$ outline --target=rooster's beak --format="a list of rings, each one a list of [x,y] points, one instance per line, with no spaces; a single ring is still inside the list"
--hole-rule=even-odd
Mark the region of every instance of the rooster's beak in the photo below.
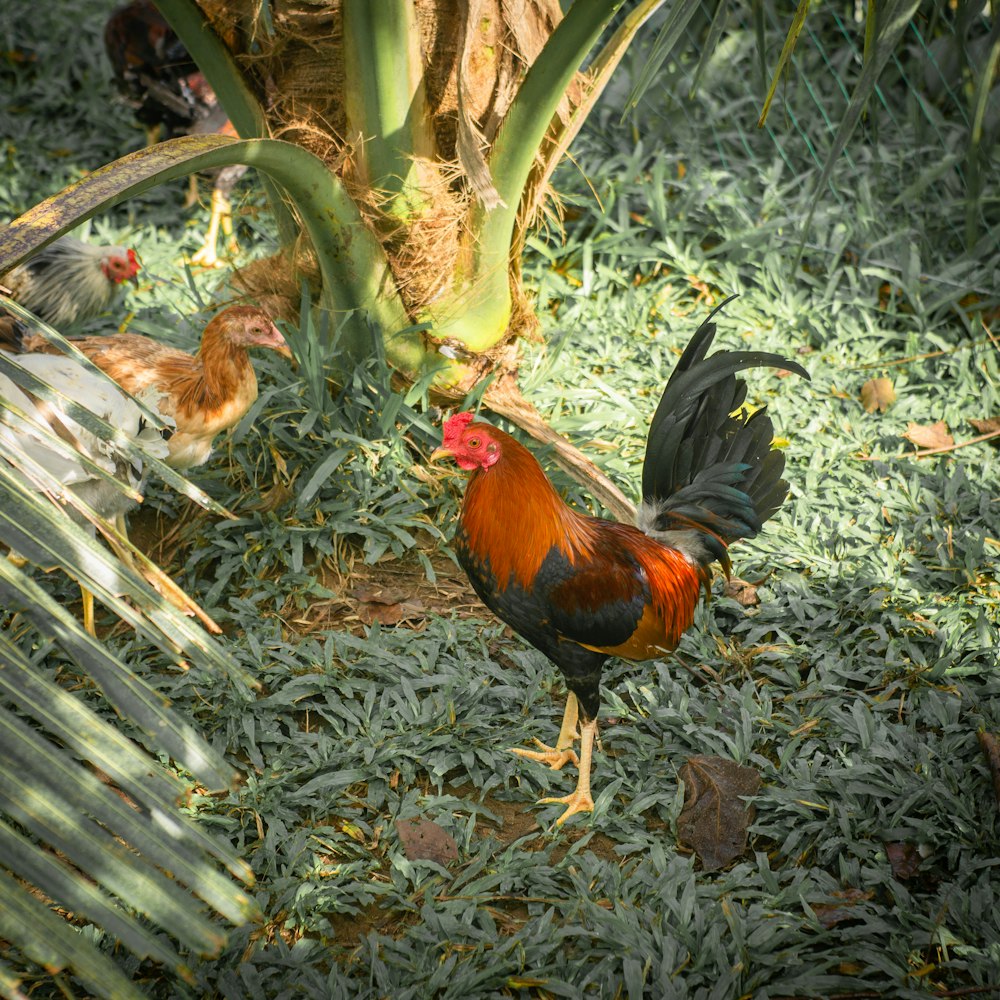
[[[429,461],[433,463],[442,459],[454,457],[454,453],[453,451],[444,447],[438,447],[430,456]]]

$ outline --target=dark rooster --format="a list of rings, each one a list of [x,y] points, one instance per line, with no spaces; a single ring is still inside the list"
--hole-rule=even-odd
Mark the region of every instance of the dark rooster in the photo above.
[[[213,90],[174,31],[150,0],[135,0],[113,11],[106,24],[104,35],[105,48],[112,67],[117,88],[139,122],[145,127],[148,146],[161,139],[184,134],[236,134]],[[242,165],[233,165],[213,173],[212,212],[203,246],[192,256],[192,262],[208,267],[218,266],[217,243],[220,227],[234,252],[231,197],[232,190],[248,169]],[[196,181],[193,177],[188,206],[197,200]]]
[[[718,561],[729,575],[728,544],[741,538],[753,538],[782,504],[789,487],[781,478],[785,457],[771,446],[774,428],[763,408],[748,416],[740,411],[747,387],[734,373],[750,367],[776,367],[810,377],[798,364],[769,353],[722,351],[706,358],[715,334],[714,312],[695,333],[667,383],[651,423],[642,475],[642,498],[637,527],[578,514],[565,505],[530,452],[509,435],[462,412],[444,424],[442,445],[431,458],[451,457],[470,474],[456,536],[457,556],[479,597],[498,616],[558,666],[570,691],[556,746],[513,752],[559,769],[569,761],[579,766],[577,790],[565,797],[541,800],[566,804],[559,825],[576,813],[593,811],[589,776],[598,717],[602,668],[611,655],[643,661],[673,650],[692,621],[702,587],[710,590],[710,563]],[[579,718],[581,746],[579,759],[573,749]]]
[[[49,244],[0,279],[14,300],[51,325],[60,328],[97,316],[111,306],[126,282],[137,284],[140,267],[134,250],[118,246],[103,246],[86,243],[69,236],[63,236]]]
[[[197,121],[210,115],[216,103],[214,94],[185,48],[153,3],[148,0],[137,0],[115,10],[106,23],[104,33],[105,49],[112,67],[117,88],[137,120],[146,130],[148,145],[175,135],[186,134]]]

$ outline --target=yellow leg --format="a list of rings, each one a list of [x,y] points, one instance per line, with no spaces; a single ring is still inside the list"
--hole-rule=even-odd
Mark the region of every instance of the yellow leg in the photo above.
[[[199,187],[197,174],[190,174],[189,179],[188,188],[183,205],[184,209],[189,209],[198,204],[199,198]]]
[[[519,748],[509,748],[509,752],[534,761],[547,764],[554,770],[559,770],[567,763],[578,765],[579,761],[573,748],[573,744],[577,736],[578,706],[577,698],[573,692],[568,692],[564,714],[556,746],[552,748],[537,739],[533,740],[540,750],[536,751]]]
[[[80,585],[81,594],[83,609],[83,624],[85,629],[92,637],[96,638],[94,606],[94,595],[82,585]]]
[[[239,244],[235,237],[231,209],[231,202],[227,201],[227,209],[221,218],[221,228],[227,252],[232,256],[239,252]]]
[[[590,788],[590,780],[593,746],[597,730],[597,720],[592,720],[581,725],[581,747],[578,783],[574,792],[564,797],[548,797],[538,800],[542,803],[554,802],[564,804],[568,807],[557,821],[557,825],[562,825],[569,817],[582,812],[593,812],[594,804]]]
[[[83,624],[86,631],[96,639],[94,604],[94,597],[92,593],[80,584],[83,613]],[[28,561],[10,550],[6,556],[7,560],[17,567],[22,568],[28,565]]]
[[[217,254],[217,248],[220,226],[231,235],[232,230],[231,203],[227,196],[218,190],[214,190],[212,196],[212,212],[203,245],[192,257],[192,263],[204,267],[221,267]]]

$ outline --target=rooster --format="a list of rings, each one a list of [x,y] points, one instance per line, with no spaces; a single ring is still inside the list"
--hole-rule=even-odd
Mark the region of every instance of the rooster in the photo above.
[[[64,236],[49,244],[0,279],[14,300],[54,327],[61,328],[95,317],[111,306],[126,281],[137,286],[140,267],[134,250],[116,246],[102,246],[86,243],[69,236]]]
[[[701,589],[711,590],[710,564],[717,561],[729,575],[728,544],[740,538],[753,538],[784,501],[789,486],[782,478],[784,455],[771,448],[774,428],[763,408],[748,416],[740,412],[747,386],[734,373],[749,367],[776,367],[810,377],[798,364],[769,353],[722,351],[706,358],[715,335],[714,311],[695,333],[669,379],[651,423],[642,473],[642,502],[636,527],[576,513],[564,503],[530,452],[509,435],[463,412],[444,422],[443,443],[430,458],[450,458],[470,474],[455,539],[457,556],[479,598],[499,617],[561,669],[569,691],[563,721],[554,748],[535,740],[540,750],[517,749],[512,752],[558,769],[571,762],[579,768],[578,786],[570,796],[540,800],[566,805],[558,825],[577,813],[593,811],[590,776],[599,705],[602,668],[610,656],[644,661],[675,649],[684,631],[692,624]],[[579,721],[580,757],[573,748]]]
[[[162,15],[150,0],[137,0],[113,11],[105,25],[104,42],[117,89],[137,120],[146,129],[147,145],[152,145],[161,139],[187,133],[194,123],[210,114],[216,103],[215,97],[188,52]]]
[[[216,435],[235,426],[257,398],[258,383],[247,351],[254,347],[268,348],[290,359],[292,354],[284,338],[265,311],[249,306],[231,306],[219,312],[204,329],[198,354],[192,355],[141,335],[129,334],[80,338],[70,341],[93,363],[133,396],[155,389],[161,396],[157,409],[177,425],[169,440],[168,464],[183,470],[207,462]],[[35,336],[25,340],[28,350],[56,351],[45,339]]]
[[[73,521],[82,526],[93,525],[88,516],[64,498],[67,489],[101,521],[114,523],[119,534],[125,538],[124,514],[135,505],[143,476],[142,463],[119,446],[101,438],[81,426],[58,405],[37,397],[0,372],[0,459],[29,489],[61,499]],[[138,405],[106,379],[84,369],[78,362],[65,356],[7,354],[7,359],[111,425],[117,434],[157,458],[165,458],[168,446],[158,431],[146,422]],[[93,595],[81,584],[84,626],[91,635],[95,635]],[[155,407],[155,399],[146,393],[145,405]]]
[[[112,12],[105,26],[104,43],[118,90],[146,131],[147,144],[179,134],[236,134],[211,87],[172,28],[150,0],[135,0]],[[228,240],[231,253],[236,249],[232,228],[231,192],[249,168],[243,165],[233,165],[214,172],[211,216],[203,245],[192,257],[193,263],[208,267],[218,266],[217,243],[220,228]],[[193,176],[186,208],[197,201],[197,179]]]

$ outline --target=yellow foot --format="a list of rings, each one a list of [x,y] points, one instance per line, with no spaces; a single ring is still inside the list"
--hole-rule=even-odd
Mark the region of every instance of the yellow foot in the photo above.
[[[566,804],[567,808],[556,822],[560,827],[567,819],[576,814],[593,812],[594,803],[590,792],[578,789],[569,795],[562,797],[546,797],[539,800],[539,804],[552,803]]]
[[[541,749],[534,751],[522,748],[508,748],[510,752],[527,759],[546,764],[553,770],[560,770],[566,763],[571,763],[575,766],[579,766],[578,756],[572,748],[568,748],[560,750],[542,743],[539,739],[534,739],[534,743]]]
[[[216,246],[206,243],[192,256],[191,261],[192,265],[208,268],[219,268],[224,266],[222,262],[218,259]]]

